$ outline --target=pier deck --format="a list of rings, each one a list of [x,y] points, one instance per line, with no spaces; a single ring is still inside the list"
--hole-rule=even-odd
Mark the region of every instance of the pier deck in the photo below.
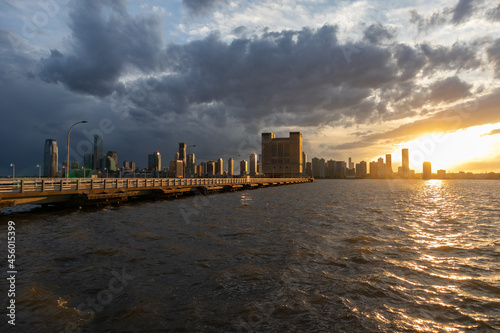
[[[110,178],[88,179],[32,178],[30,179],[0,179],[0,212],[3,207],[9,207],[28,204],[35,205],[64,205],[77,206],[108,204],[126,201],[130,198],[168,198],[186,195],[204,194],[292,184],[311,182],[315,179],[303,178]]]

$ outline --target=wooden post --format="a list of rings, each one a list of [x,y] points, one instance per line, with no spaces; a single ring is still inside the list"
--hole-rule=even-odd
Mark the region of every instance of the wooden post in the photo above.
[[[60,191],[63,191],[64,181],[62,178],[60,181]]]

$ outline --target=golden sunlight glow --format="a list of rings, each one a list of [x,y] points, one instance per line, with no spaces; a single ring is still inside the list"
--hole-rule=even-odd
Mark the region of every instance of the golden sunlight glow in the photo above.
[[[422,164],[425,160],[431,162],[433,174],[440,169],[444,169],[448,171],[455,172],[460,171],[453,168],[459,165],[470,160],[480,158],[488,159],[492,157],[492,148],[493,144],[499,141],[499,135],[486,135],[496,129],[500,128],[500,124],[492,124],[488,125],[478,126],[445,134],[439,133],[429,134],[412,141],[402,143],[392,155],[400,158],[402,148],[408,148],[410,157],[410,168],[418,172],[422,172]]]

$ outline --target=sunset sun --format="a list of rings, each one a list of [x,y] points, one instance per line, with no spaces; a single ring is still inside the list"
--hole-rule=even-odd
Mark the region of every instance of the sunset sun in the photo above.
[[[500,127],[500,124],[493,124],[473,127],[449,133],[436,133],[425,135],[415,140],[407,142],[401,144],[399,150],[392,153],[398,157],[401,148],[408,148],[410,153],[410,167],[420,173],[423,161],[428,161],[432,163],[432,170],[442,169],[453,172],[459,172],[459,166],[470,160],[479,159],[486,159],[490,157],[492,153],[492,147],[496,139],[495,136],[488,134]]]

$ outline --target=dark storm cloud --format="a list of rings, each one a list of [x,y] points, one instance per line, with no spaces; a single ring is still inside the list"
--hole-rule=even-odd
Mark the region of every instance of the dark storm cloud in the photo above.
[[[436,104],[444,102],[445,103],[449,103],[458,100],[462,99],[471,95],[471,91],[472,85],[469,84],[462,80],[457,76],[453,76],[440,81],[434,82],[430,87],[430,93],[429,98],[432,104]]]
[[[209,13],[210,11],[219,6],[226,5],[228,2],[228,0],[183,0],[182,2],[184,6],[188,11],[190,13],[196,15],[201,15]]]
[[[61,82],[75,92],[86,93],[98,96],[107,96],[117,89],[118,80],[126,69],[135,68],[141,71],[147,72],[155,69],[159,62],[159,53],[162,48],[162,37],[160,33],[161,21],[155,16],[131,16],[126,11],[125,3],[117,1],[82,1],[77,3],[77,7],[71,15],[71,27],[73,34],[71,40],[71,49],[67,52],[52,49],[50,56],[41,60],[42,68],[40,74],[41,78],[48,82]]]
[[[473,0],[459,0],[459,1],[455,8],[453,9],[452,14],[451,22],[455,23],[453,24],[458,24],[463,22],[467,20],[467,19],[471,17],[474,11],[474,3],[477,3],[481,1]]]
[[[425,71],[430,72],[437,70],[472,70],[480,68],[481,64],[480,58],[477,54],[477,49],[471,45],[464,44],[464,43],[457,42],[450,46],[432,46],[428,44],[421,44],[420,49],[427,58],[427,63]]]
[[[379,24],[373,24],[368,27],[363,33],[364,35],[364,39],[373,44],[379,44],[385,41],[389,41],[393,40],[396,36],[397,30],[393,28],[384,27],[382,24],[378,23]]]
[[[481,0],[459,0],[453,8],[446,7],[436,11],[426,17],[423,16],[415,10],[410,10],[410,23],[416,26],[419,32],[427,32],[438,27],[449,23],[455,25],[464,23],[471,19],[481,6],[480,5],[484,2]],[[492,10],[488,10],[487,15],[489,17]],[[494,11],[491,15],[495,15]]]

